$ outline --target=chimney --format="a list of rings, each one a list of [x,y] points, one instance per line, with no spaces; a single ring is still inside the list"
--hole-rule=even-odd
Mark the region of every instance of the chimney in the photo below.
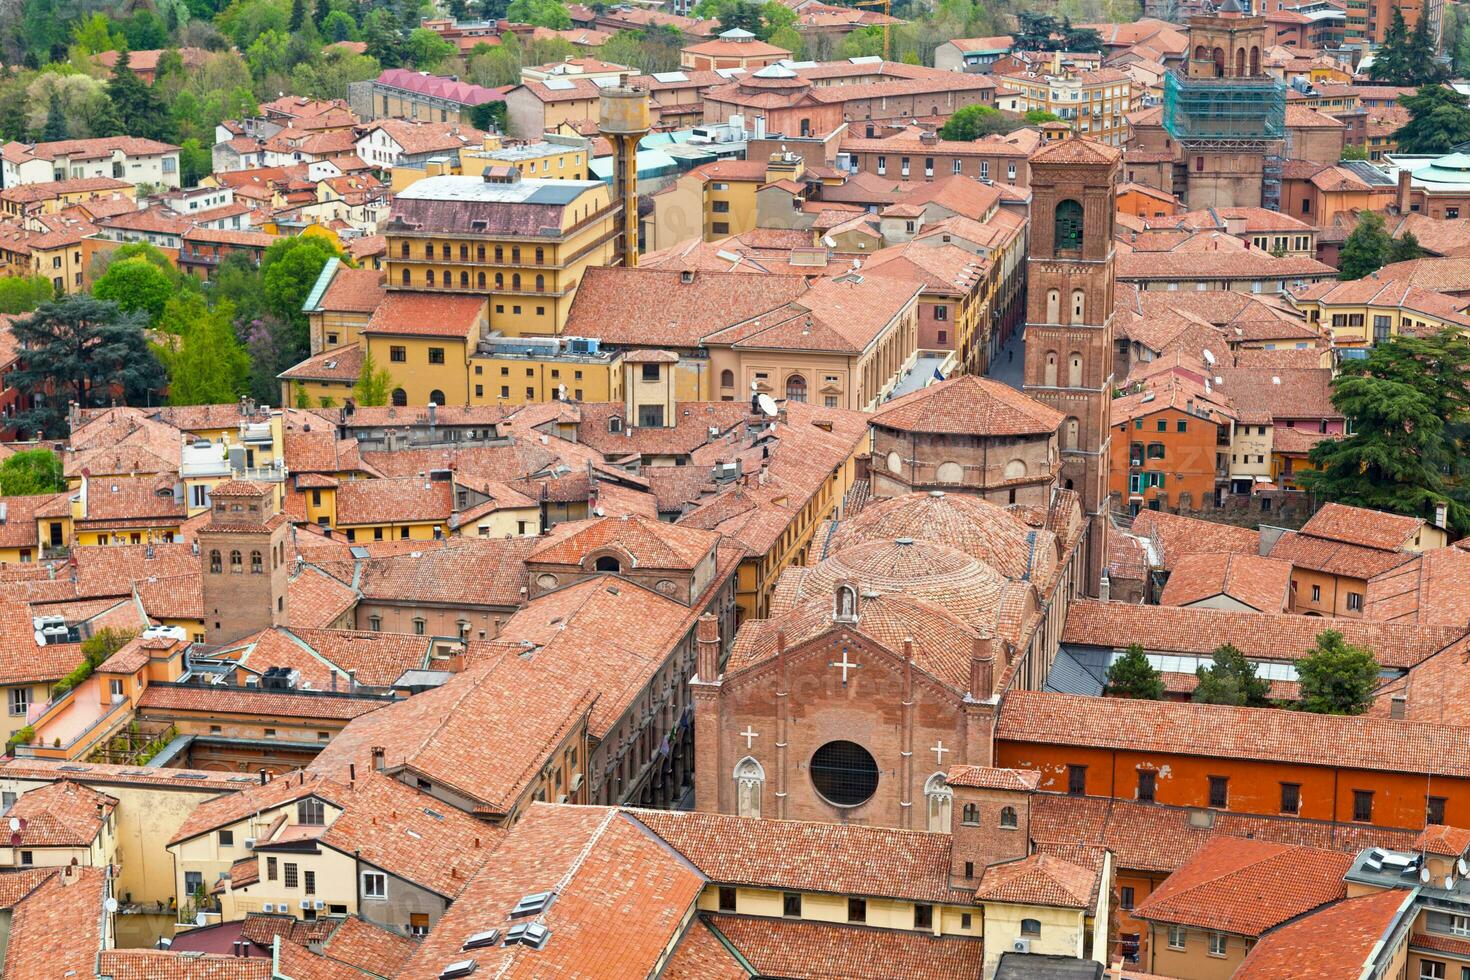
[[[698,620],[696,636],[697,649],[696,672],[700,681],[713,682],[719,677],[719,664],[720,644],[718,628],[718,621],[714,615],[705,612]]]
[[[355,783],[355,763],[349,763],[349,783]]]
[[[994,685],[993,673],[994,661],[986,639],[975,637],[973,641],[970,668],[970,699],[976,701],[987,700],[992,696]]]
[[[384,767],[384,763],[385,749],[380,746],[374,746],[371,750],[372,764],[375,771],[381,771]]]
[[[265,785],[268,781],[267,769],[261,767],[258,771],[259,781],[261,785]]]

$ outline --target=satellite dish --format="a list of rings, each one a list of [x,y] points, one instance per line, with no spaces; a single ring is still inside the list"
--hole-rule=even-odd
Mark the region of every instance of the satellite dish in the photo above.
[[[835,248],[837,243],[835,241],[830,235],[824,235],[822,238],[822,243],[829,248]]]
[[[1421,882],[1427,884],[1430,880],[1431,876],[1428,868],[1425,866],[1420,868],[1419,878]]]
[[[1451,875],[1447,875],[1444,880],[1444,886],[1445,890],[1450,891],[1454,889],[1455,883],[1455,878]]]
[[[111,896],[106,899],[104,905],[105,911],[109,913],[114,913],[118,911],[119,904],[116,898]]]
[[[757,404],[764,415],[774,417],[779,413],[775,401],[767,393],[758,393],[756,397]]]
[[[1462,855],[1457,862],[1457,870],[1461,876],[1470,875],[1470,864]]]
[[[9,821],[9,829],[13,832],[19,832],[22,828],[22,823],[20,819],[16,817],[12,817]]]
[[[42,631],[36,630],[33,635],[35,643],[39,646],[46,646],[46,639]]]

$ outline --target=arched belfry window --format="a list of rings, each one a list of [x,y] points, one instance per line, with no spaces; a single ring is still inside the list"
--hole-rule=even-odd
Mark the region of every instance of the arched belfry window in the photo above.
[[[949,787],[944,773],[935,773],[926,782],[924,787],[927,809],[927,831],[949,833],[953,795]]]
[[[760,817],[764,782],[765,778],[762,766],[752,757],[746,757],[737,764],[734,771],[737,794],[737,814],[743,817]]]
[[[1083,238],[1083,207],[1077,200],[1068,199],[1060,202],[1057,206],[1055,214],[1055,247],[1058,251],[1065,250],[1081,250]]]

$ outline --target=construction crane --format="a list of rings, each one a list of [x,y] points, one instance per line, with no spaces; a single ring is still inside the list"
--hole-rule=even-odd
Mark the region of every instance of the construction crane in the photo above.
[[[891,20],[891,0],[856,0],[849,5],[856,8],[880,8],[885,17]],[[886,21],[882,26],[883,48],[883,59],[886,61],[890,60],[890,24]]]

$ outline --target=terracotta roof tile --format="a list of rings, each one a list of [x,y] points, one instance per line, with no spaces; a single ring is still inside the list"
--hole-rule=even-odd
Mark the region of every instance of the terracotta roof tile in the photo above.
[[[1162,606],[1186,606],[1217,597],[1228,597],[1260,612],[1285,613],[1290,600],[1289,590],[1291,566],[1288,562],[1252,555],[1194,553],[1183,555],[1173,563],[1165,589],[1158,602]]]
[[[389,291],[373,313],[367,326],[363,328],[363,333],[403,336],[448,337],[474,342],[483,330],[487,319],[487,301],[483,296],[461,295],[443,295],[430,293]]]
[[[1440,856],[1459,857],[1470,851],[1470,829],[1453,827],[1432,823],[1423,830],[1414,844],[1413,849]]]
[[[171,685],[156,682],[149,685],[140,697],[137,705],[140,709],[160,712],[181,711],[194,711],[301,718],[347,720],[380,707],[383,701],[314,691],[287,692],[246,688],[230,688]]]
[[[392,976],[398,971],[417,948],[416,941],[389,931],[358,916],[347,916],[331,933],[318,951],[325,956],[361,970],[384,976]]]
[[[978,766],[958,765],[951,767],[947,774],[947,782],[952,786],[1031,792],[1039,786],[1040,774],[1030,770],[995,768]]]
[[[979,938],[952,936],[937,937],[924,933],[802,921],[728,915],[707,915],[703,918],[763,976],[802,976],[840,978],[847,980],[889,980],[896,975],[914,980],[950,980],[957,977],[971,977],[983,974],[984,948]]]
[[[704,878],[626,815],[612,809],[536,804],[517,822],[496,854],[450,907],[399,976],[399,980],[436,980],[446,964],[473,959],[480,974],[509,976],[580,976],[619,980],[647,977],[676,937],[704,885]],[[507,929],[508,913],[525,895],[555,889],[555,897],[540,915],[519,921],[535,921],[550,929],[550,937],[543,949],[533,950],[519,944],[462,950],[468,937],[491,928]]]
[[[542,538],[524,559],[529,562],[580,565],[593,553],[605,550],[620,552],[633,567],[692,571],[714,551],[721,537],[717,533],[636,516],[564,523],[558,526],[550,536]]]
[[[1277,540],[1270,553],[1271,558],[1288,562],[1294,566],[1346,577],[1367,579],[1381,574],[1412,560],[1414,556],[1412,552],[1390,551],[1356,545],[1296,532],[1287,532]]]
[[[117,799],[72,781],[63,779],[21,794],[5,815],[26,822],[20,833],[20,845],[28,847],[91,847],[117,804]]]
[[[628,815],[639,821],[686,858],[711,881],[763,888],[830,892],[928,902],[951,902],[958,896],[949,888],[950,840],[947,834],[776,819],[757,820],[716,813],[628,810]]]
[[[1458,548],[1434,548],[1369,580],[1365,594],[1364,617],[1377,621],[1463,627],[1470,624],[1470,553]]]
[[[451,481],[433,481],[415,476],[405,478],[349,481],[338,489],[336,496],[337,521],[341,526],[399,524],[415,522],[447,522],[453,509]]]
[[[1470,777],[1470,755],[1465,754],[1459,732],[1441,726],[1365,716],[1334,716],[1258,708],[1078,696],[1013,690],[1004,699],[997,727],[996,740],[1082,746],[1108,747],[1126,744],[1135,750],[1234,759],[1257,760],[1378,771]]]
[[[147,949],[112,949],[101,952],[96,973],[107,980],[272,980],[271,960],[259,957],[240,957],[222,954],[198,954]]]
[[[698,918],[685,932],[661,975],[664,980],[749,980],[750,974],[730,950],[714,934],[703,918]]]
[[[565,329],[566,334],[598,338],[609,344],[644,347],[696,347],[707,334],[778,308],[798,298],[807,290],[805,277],[798,276],[769,276],[756,279],[744,274],[611,268],[588,268],[578,288]]]
[[[1239,980],[1275,980],[1288,976],[1309,976],[1323,980],[1358,980],[1378,944],[1413,902],[1412,893],[1401,890],[1391,890],[1344,900],[1285,925],[1263,937],[1254,947],[1233,976]]]
[[[1354,859],[1352,855],[1328,850],[1236,838],[1214,837],[1135,908],[1133,915],[1150,921],[1167,922],[1255,937],[1282,923],[1347,895],[1343,878]]]
[[[902,431],[933,433],[1009,436],[1055,432],[1063,419],[1063,415],[1007,385],[969,375],[936,383],[890,402],[878,409],[872,418],[874,424]]]
[[[1301,534],[1350,543],[1383,550],[1398,550],[1409,544],[1411,539],[1426,523],[1420,518],[1412,517],[1329,502],[1323,505],[1301,528]]]
[[[984,872],[973,896],[977,902],[1061,907],[1089,910],[1093,907],[1100,877],[1097,871],[1050,854],[1037,853],[1018,861],[990,866]]]
[[[108,887],[108,871],[102,868],[77,867],[63,869],[29,894],[13,910],[4,966],[0,976],[4,980],[59,980],[66,977],[93,976],[99,953],[104,944],[102,925],[104,917],[103,903]]]

